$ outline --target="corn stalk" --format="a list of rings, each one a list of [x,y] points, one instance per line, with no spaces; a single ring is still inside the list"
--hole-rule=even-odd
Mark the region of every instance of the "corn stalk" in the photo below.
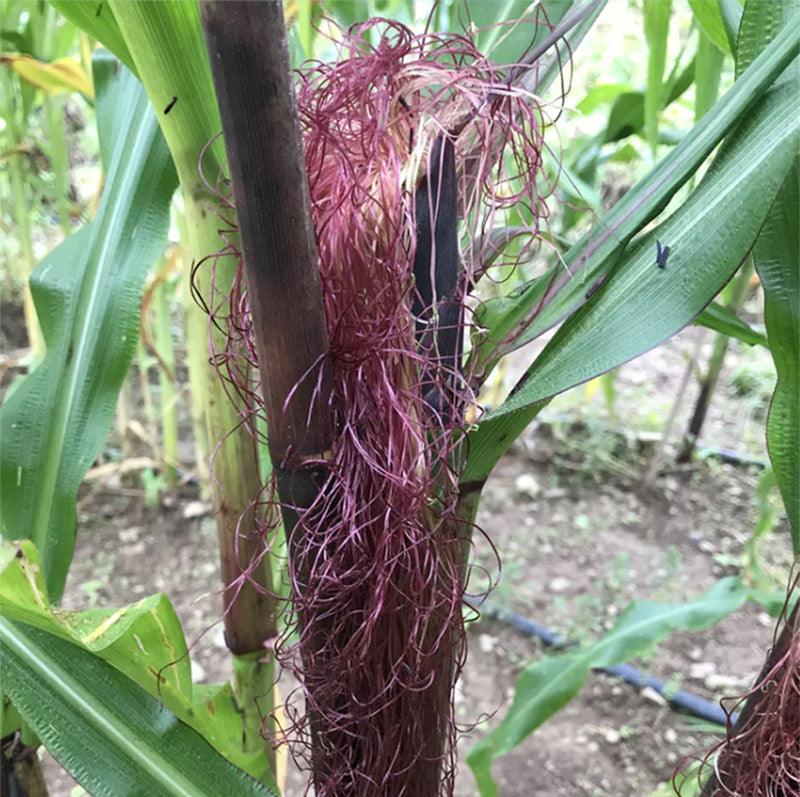
[[[269,448],[283,509],[283,516],[291,557],[296,510],[309,506],[317,494],[320,472],[305,461],[324,458],[332,440],[332,424],[324,408],[330,389],[326,360],[328,345],[305,167],[292,85],[282,6],[278,3],[204,2],[202,6],[204,27],[231,170],[250,305],[252,310],[267,420]]]
[[[204,373],[207,367],[207,356],[206,347],[203,343],[207,334],[207,322],[202,313],[198,313],[190,291],[191,270],[192,264],[189,248],[189,235],[186,226],[185,212],[182,207],[175,212],[181,245],[180,252],[181,267],[184,277],[180,294],[184,328],[186,332],[187,348],[186,356],[189,382],[190,403],[197,475],[203,491],[210,490],[210,476],[208,464],[209,451],[205,413],[204,390]]]
[[[241,425],[240,408],[231,403],[215,369],[206,364],[201,378],[207,438],[216,448],[213,459],[212,490],[216,516],[224,595],[225,640],[235,659],[235,685],[249,684],[238,692],[242,710],[250,721],[245,732],[245,747],[261,746],[274,763],[274,749],[262,739],[259,715],[251,699],[257,694],[259,711],[268,716],[272,708],[273,668],[260,660],[268,656],[263,643],[276,634],[276,608],[271,597],[271,570],[268,557],[263,557],[263,541],[253,534],[257,521],[255,504],[262,490],[255,441]],[[219,201],[198,174],[201,153],[220,128],[199,22],[199,11],[194,3],[153,4],[114,2],[109,4],[130,56],[154,106],[177,169],[185,207],[186,248],[194,264],[221,249]],[[217,177],[226,159],[220,141],[210,149],[204,167],[212,182]],[[200,267],[195,276],[194,290],[212,306],[210,269]],[[223,289],[231,283],[235,264],[228,259],[218,261],[214,280]],[[188,347],[208,351],[206,334],[200,339],[189,339]],[[223,348],[224,334],[214,327],[210,332],[215,346]],[[192,318],[186,329],[197,335],[202,323]],[[187,307],[187,316],[204,314],[200,307]],[[69,3],[60,7],[69,16]],[[257,559],[261,563],[253,569],[249,566]]]
[[[172,487],[176,486],[178,478],[177,462],[178,458],[177,393],[175,387],[175,352],[172,338],[170,305],[168,292],[169,288],[166,276],[155,286],[154,301],[155,344],[160,362],[159,375],[159,398],[161,418],[161,458],[168,485]]]
[[[9,69],[1,68],[0,72],[3,94],[9,104],[7,111],[4,115],[9,133],[9,141],[11,153],[8,160],[8,170],[12,201],[13,216],[17,229],[21,250],[14,276],[23,286],[23,309],[27,333],[34,360],[41,356],[44,350],[44,342],[30,291],[29,280],[35,261],[33,249],[30,216],[31,209],[27,195],[24,158],[26,157],[22,152],[22,131],[14,99],[17,79]]]

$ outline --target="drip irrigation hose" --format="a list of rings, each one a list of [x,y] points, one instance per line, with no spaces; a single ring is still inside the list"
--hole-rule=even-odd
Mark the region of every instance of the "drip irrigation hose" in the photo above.
[[[746,467],[753,467],[759,470],[765,470],[769,464],[762,459],[726,448],[708,447],[703,447],[696,450],[696,455],[700,460],[715,459],[727,464]]]
[[[594,671],[616,677],[637,688],[641,689],[648,687],[665,699],[672,707],[683,711],[699,718],[725,727],[729,719],[720,705],[683,689],[674,689],[668,682],[643,672],[631,665],[621,664],[616,666],[593,668]],[[466,597],[465,602],[472,608],[480,611],[484,617],[504,622],[523,635],[539,639],[548,647],[559,650],[575,647],[577,643],[568,639],[535,621],[525,617],[512,610],[497,607],[472,597]],[[738,714],[733,714],[730,719],[732,723],[736,721]]]

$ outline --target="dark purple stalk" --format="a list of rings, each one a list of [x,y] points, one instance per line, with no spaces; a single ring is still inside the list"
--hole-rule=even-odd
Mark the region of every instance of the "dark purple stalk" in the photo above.
[[[268,441],[290,550],[298,509],[311,505],[317,494],[321,477],[317,463],[326,457],[333,436],[328,404],[330,389],[328,345],[308,187],[288,55],[282,3],[236,2],[203,2],[201,7],[206,40],[220,109],[241,239],[241,247],[268,428]]]
[[[323,400],[329,393],[326,360],[328,348],[315,240],[286,40],[282,3],[210,0],[202,4],[203,20],[228,154],[242,250],[267,414],[269,446],[275,468],[287,472],[301,471],[306,455],[320,456],[329,448],[332,435],[331,421]]]

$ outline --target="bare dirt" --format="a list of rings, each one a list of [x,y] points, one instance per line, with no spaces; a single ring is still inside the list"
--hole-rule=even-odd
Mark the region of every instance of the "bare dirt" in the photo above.
[[[646,428],[650,416],[663,423],[697,330],[688,330],[674,342],[624,368],[617,380],[616,415],[605,412],[598,395],[552,406],[501,463],[487,487],[479,521],[503,559],[502,579],[490,599],[576,639],[598,639],[634,597],[677,602],[699,594],[720,577],[741,572],[743,546],[757,522],[753,499],[758,470],[707,462],[681,468],[668,465],[651,486],[641,484],[653,447],[653,437],[619,430]],[[144,490],[134,484],[98,481],[85,485],[80,494],[78,544],[64,599],[67,608],[119,605],[163,589],[173,601],[190,642],[204,635],[193,650],[197,680],[210,683],[229,678],[230,670],[220,626],[215,530],[211,512],[194,518],[200,498],[194,486],[161,495],[156,506],[146,507]],[[680,758],[710,745],[718,737],[649,695],[607,676],[593,673],[579,696],[511,753],[495,762],[494,771],[504,797],[575,795],[645,796],[670,777]],[[642,669],[713,700],[746,689],[762,663],[772,635],[772,621],[760,606],[749,604],[716,627],[696,634],[675,633],[639,665]],[[457,720],[466,724],[488,715],[460,744],[462,760],[474,740],[493,727],[510,704],[516,677],[524,665],[546,654],[540,642],[522,636],[501,622],[483,619],[469,625],[470,656],[457,691]],[[763,443],[752,427],[763,422],[763,398],[737,395],[731,381],[752,354],[734,345],[704,439],[763,457]],[[781,518],[762,554],[778,585],[787,570],[789,543],[786,522]],[[75,782],[50,758],[46,768],[53,796],[67,797]],[[462,764],[457,783],[457,797],[470,797],[477,792],[470,771]],[[490,545],[478,539],[475,560],[492,570],[495,565]],[[301,775],[292,773],[287,795],[301,794]],[[479,591],[486,583],[476,576],[472,589]]]

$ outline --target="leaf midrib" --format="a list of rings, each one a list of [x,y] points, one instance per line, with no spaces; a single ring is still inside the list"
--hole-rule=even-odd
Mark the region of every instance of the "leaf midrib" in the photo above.
[[[197,784],[188,779],[165,758],[160,755],[156,746],[150,746],[147,753],[129,738],[124,725],[85,689],[68,670],[48,663],[47,657],[38,655],[17,632],[13,624],[5,619],[0,617],[0,628],[4,642],[31,671],[40,673],[55,693],[62,696],[65,703],[78,707],[86,720],[100,730],[101,734],[108,735],[125,755],[158,783],[164,785],[168,793],[193,797],[197,796]]]
[[[45,464],[40,484],[39,497],[30,536],[40,551],[45,565],[54,553],[48,542],[49,527],[61,470],[63,451],[80,379],[85,372],[87,356],[92,341],[91,328],[100,290],[102,270],[99,265],[107,260],[113,248],[120,241],[120,220],[129,212],[130,203],[112,201],[118,196],[133,195],[133,189],[140,178],[142,160],[146,163],[158,127],[145,99],[134,105],[134,116],[137,120],[120,140],[115,152],[114,173],[100,213],[93,222],[94,230],[87,249],[91,254],[99,244],[97,255],[89,258],[85,274],[91,279],[88,292],[83,291],[75,315],[78,324],[70,331],[69,340],[76,342],[73,357],[66,369],[66,379],[62,379],[55,400],[56,411],[47,439],[43,460]],[[132,141],[130,158],[125,163],[121,159]]]

